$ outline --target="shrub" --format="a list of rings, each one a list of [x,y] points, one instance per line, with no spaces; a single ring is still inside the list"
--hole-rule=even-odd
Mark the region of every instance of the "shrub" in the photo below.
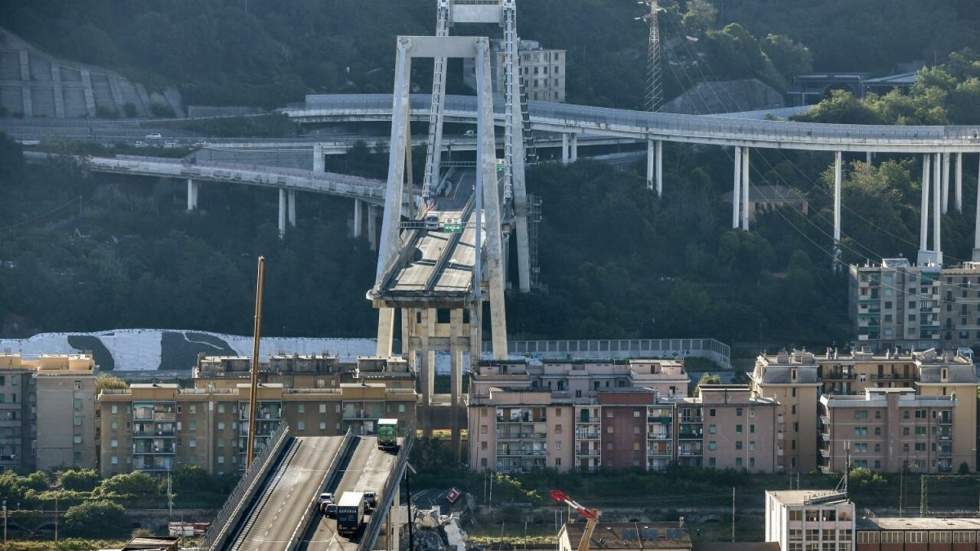
[[[124,537],[130,533],[130,523],[122,506],[106,500],[87,502],[70,507],[65,514],[65,533],[72,535],[86,537],[96,536],[101,537],[113,536]]]
[[[100,478],[97,472],[93,469],[72,469],[64,471],[60,474],[59,481],[60,485],[66,490],[79,491],[93,491],[99,483]]]

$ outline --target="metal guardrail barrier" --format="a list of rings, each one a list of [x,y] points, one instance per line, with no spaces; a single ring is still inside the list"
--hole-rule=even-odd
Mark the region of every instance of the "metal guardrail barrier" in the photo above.
[[[405,438],[399,451],[399,455],[391,474],[386,481],[381,494],[381,500],[372,515],[369,523],[365,529],[358,547],[358,551],[372,551],[385,516],[391,515],[391,506],[395,496],[400,490],[400,482],[406,470],[411,449],[414,443],[414,433]],[[374,514],[380,510],[386,511],[385,515]]]
[[[794,141],[802,143],[869,145],[893,142],[912,142],[920,146],[953,146],[947,143],[932,143],[956,140],[958,146],[980,146],[980,126],[913,126],[891,125],[854,125],[742,119],[663,113],[650,113],[630,110],[539,101],[531,101],[528,106],[533,123],[552,123],[572,128],[590,125],[602,130],[614,129],[641,134],[680,134],[694,136],[708,136],[720,139],[749,139],[767,141]],[[307,95],[305,109],[285,110],[294,116],[302,116],[302,111],[333,110],[371,111],[378,115],[391,112],[392,96],[385,94]],[[454,95],[445,98],[445,110],[448,116],[466,114],[474,117],[476,110],[475,97]],[[431,103],[428,94],[412,94],[411,109],[421,114],[429,109]],[[494,98],[495,111],[502,112],[503,100]]]
[[[247,495],[255,491],[255,485],[262,480],[267,472],[272,459],[281,449],[283,444],[289,437],[289,429],[287,423],[280,423],[275,432],[270,436],[269,443],[255,458],[243,475],[209,526],[201,540],[199,549],[204,550],[217,549],[227,535],[228,522],[238,515]]]
[[[574,357],[578,359],[609,359],[695,357],[702,357],[710,359],[726,368],[731,368],[731,346],[712,338],[682,338],[678,339],[599,339],[510,341],[507,346],[511,354],[522,355],[535,358],[560,360]],[[490,343],[484,343],[484,352],[490,351]]]
[[[285,551],[292,551],[298,547],[301,542],[303,536],[309,528],[311,519],[318,511],[320,493],[324,492],[330,486],[337,474],[337,468],[344,461],[349,461],[354,446],[358,439],[352,433],[349,428],[335,456],[320,482],[312,500],[308,505],[289,540],[284,548]]]

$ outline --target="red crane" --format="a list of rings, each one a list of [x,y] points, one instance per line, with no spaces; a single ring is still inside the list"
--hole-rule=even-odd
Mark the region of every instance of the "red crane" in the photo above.
[[[556,502],[565,504],[579,513],[586,521],[585,528],[578,546],[578,551],[589,551],[590,541],[595,528],[601,514],[600,510],[586,507],[571,498],[564,492],[560,490],[551,490],[549,493],[550,497]]]

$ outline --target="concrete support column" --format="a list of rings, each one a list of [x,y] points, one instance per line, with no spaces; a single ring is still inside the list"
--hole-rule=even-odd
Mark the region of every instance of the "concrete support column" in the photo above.
[[[963,153],[956,153],[955,167],[955,173],[954,204],[958,213],[962,213],[963,209],[963,191],[962,187],[963,183]]]
[[[654,140],[647,140],[647,155],[646,159],[647,163],[647,169],[646,173],[648,190],[654,190],[655,182],[655,151],[656,145]]]
[[[868,151],[867,153],[866,151],[866,164],[870,167],[873,163],[873,156],[874,156],[873,152]]]
[[[87,69],[81,69],[81,76],[83,87],[83,94],[87,115],[90,117],[96,117],[96,109],[94,96],[94,92],[91,81],[91,72]]]
[[[65,116],[64,107],[64,89],[61,80],[61,73],[59,64],[51,63],[51,74],[53,86],[55,113],[56,117],[61,118]]]
[[[841,192],[843,171],[842,152],[839,151],[835,153],[834,172],[834,208],[833,215],[834,227],[833,268],[835,272],[840,270],[841,266],[841,248],[840,244],[841,236]]]
[[[24,118],[33,118],[32,95],[32,89],[30,85],[31,78],[30,76],[29,53],[27,50],[23,49],[18,51],[19,55],[20,75],[22,83],[21,89],[22,91],[22,105]]]
[[[656,188],[658,197],[662,197],[663,181],[663,145],[662,141],[658,140],[656,142]]]
[[[929,250],[928,243],[929,214],[930,192],[931,162],[931,154],[924,154],[922,162],[921,196],[920,215],[920,243],[919,252],[923,253]],[[977,201],[980,202],[980,197]]]
[[[972,261],[980,261],[980,160],[978,160],[978,187],[976,204],[975,227],[975,242],[972,257]]]
[[[374,251],[378,251],[378,239],[377,222],[378,216],[377,211],[377,207],[373,205],[368,205],[367,228],[367,235],[370,246],[370,250]]]
[[[392,356],[395,310],[392,308],[385,308],[383,307],[378,309],[379,318],[378,322],[377,343],[377,356],[387,358]],[[403,334],[402,339],[407,341],[407,336]]]
[[[577,162],[577,134],[572,133],[570,137],[570,143],[569,147],[570,151],[570,160],[572,163]]]
[[[199,184],[188,177],[187,182],[187,211],[191,212],[197,210],[198,206],[198,188]]]
[[[450,375],[451,433],[453,448],[459,460],[461,453],[460,443],[462,423],[461,413],[462,401],[463,350],[460,345],[465,333],[463,321],[463,309],[455,308],[450,311],[450,361],[451,371]]]
[[[313,147],[313,173],[321,173],[325,172],[325,160],[323,147],[323,143],[315,143]]]
[[[736,146],[734,156],[734,180],[732,202],[733,200],[732,229],[739,229],[741,206],[740,208],[741,196],[742,150],[741,146]]]
[[[750,148],[746,147],[743,152],[742,157],[741,200],[741,228],[744,232],[749,230],[750,185],[751,180],[750,161]]]
[[[289,226],[295,228],[297,219],[296,214],[296,201],[295,190],[289,190],[287,195],[288,199],[288,218]]]
[[[941,264],[941,204],[942,200],[941,177],[942,176],[941,155],[937,153],[934,158],[933,175],[933,184],[932,188],[933,192],[933,250],[936,254],[937,262]]]
[[[565,133],[562,133],[562,164],[566,166],[569,162],[569,134]]]
[[[942,207],[941,205],[942,214],[947,214],[948,211],[950,190],[950,153],[941,153],[940,156],[942,164],[941,168],[942,174]]]
[[[352,234],[355,239],[360,238],[362,234],[363,222],[363,202],[359,199],[354,199],[354,204],[353,225]]]
[[[286,217],[287,205],[286,190],[283,188],[279,188],[278,220],[278,230],[280,239],[285,238],[286,228]]]

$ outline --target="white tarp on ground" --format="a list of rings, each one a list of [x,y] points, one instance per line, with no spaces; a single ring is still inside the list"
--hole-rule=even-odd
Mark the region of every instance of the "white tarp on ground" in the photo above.
[[[188,370],[192,368],[199,352],[211,355],[251,355],[252,337],[188,330],[124,329],[84,333],[44,333],[21,339],[0,339],[0,352],[19,353],[26,356],[73,353],[89,351],[94,353],[101,367],[120,371],[167,370]],[[358,356],[374,355],[377,344],[373,338],[315,338],[267,337],[262,339],[261,354],[263,359],[274,353],[299,354],[326,353],[336,355],[344,361],[352,361]]]

